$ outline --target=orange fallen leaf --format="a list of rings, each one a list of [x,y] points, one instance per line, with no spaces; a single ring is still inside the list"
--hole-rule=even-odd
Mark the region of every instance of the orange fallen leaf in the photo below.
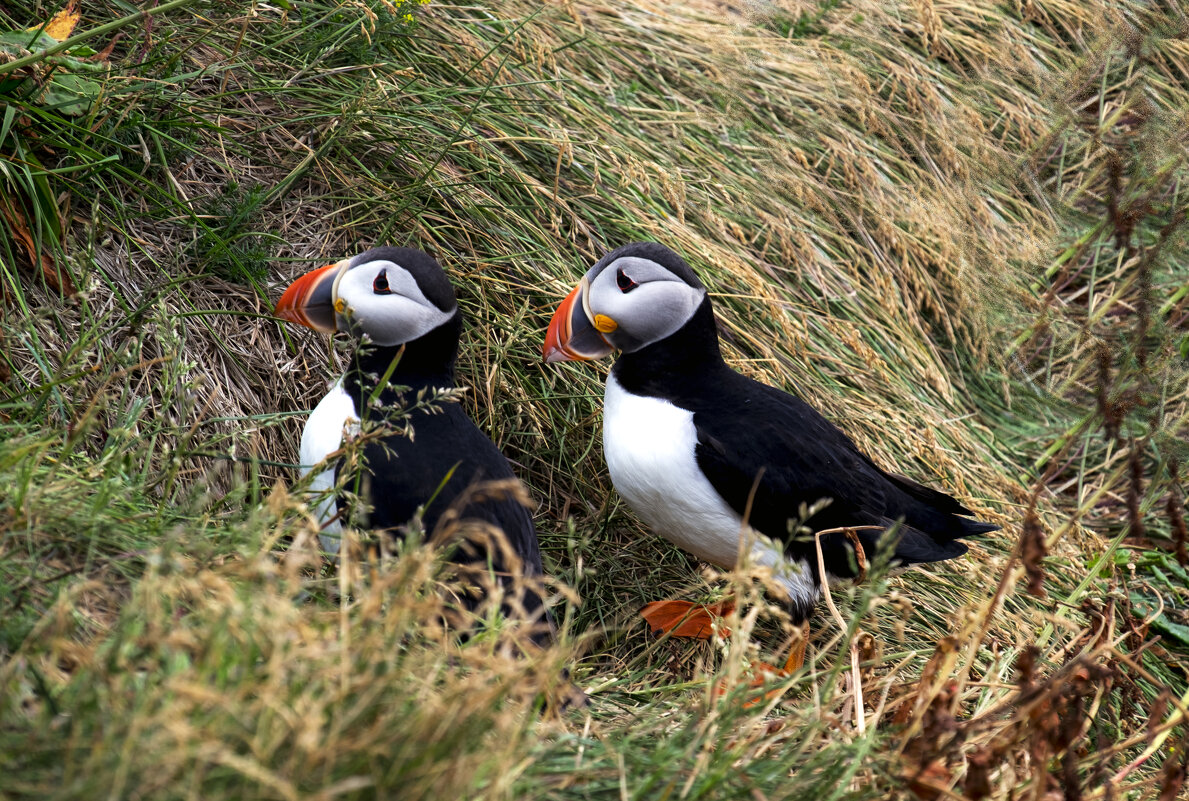
[[[59,269],[53,258],[44,247],[39,249],[33,236],[29,230],[24,213],[9,198],[0,196],[0,214],[8,224],[8,228],[15,236],[17,245],[24,251],[31,263],[39,264],[49,286],[64,296],[69,297],[77,291],[67,273]]]
[[[33,31],[42,30],[47,35],[60,42],[69,38],[81,15],[77,8],[76,0],[71,0],[66,7],[55,15],[43,30],[39,25],[27,30]]]

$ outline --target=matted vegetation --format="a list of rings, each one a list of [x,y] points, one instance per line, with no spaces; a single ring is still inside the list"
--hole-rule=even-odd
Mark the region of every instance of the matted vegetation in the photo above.
[[[0,156],[4,395],[0,411],[0,793],[11,797],[790,798],[1162,798],[1184,793],[1188,650],[1183,474],[1189,405],[1184,189],[1189,76],[1188,23],[1173,3],[775,1],[738,8],[715,3],[481,4],[172,2],[104,29],[68,60],[0,55]],[[1005,529],[977,543],[967,558],[833,590],[845,629],[821,609],[808,668],[753,704],[739,678],[754,650],[777,651],[785,635],[749,576],[716,577],[645,531],[614,495],[600,457],[598,412],[604,365],[542,365],[540,342],[551,309],[592,261],[616,244],[651,237],[680,250],[713,290],[731,363],[818,406],[880,462],[949,492]],[[300,271],[383,242],[423,247],[447,267],[468,317],[460,368],[468,410],[513,460],[531,495],[564,634],[558,648],[531,660],[514,657],[515,629],[459,642],[440,628],[433,555],[411,546],[393,564],[324,569],[307,552],[313,524],[294,490],[296,444],[303,418],[343,362],[343,348],[269,319],[279,287]],[[635,611],[666,593],[709,596],[733,587],[750,600],[730,640],[712,645],[653,641]],[[0,8],[0,27],[14,31],[45,23],[58,8],[31,3]],[[85,7],[76,32],[98,31],[132,10],[116,2]],[[591,697],[587,708],[557,709],[562,663]],[[68,102],[44,90],[58,75],[87,73]],[[857,716],[851,652],[859,663],[865,714]]]

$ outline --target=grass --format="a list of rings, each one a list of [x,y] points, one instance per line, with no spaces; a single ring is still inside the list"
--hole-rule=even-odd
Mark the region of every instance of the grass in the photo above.
[[[0,178],[27,222],[5,215],[0,476],[0,793],[10,797],[925,798],[1174,798],[1182,785],[1189,646],[1184,565],[1176,561],[1187,411],[1184,189],[1189,62],[1175,7],[1158,4],[771,3],[742,14],[710,4],[480,5],[293,2],[268,6],[226,2],[174,4],[95,36],[101,95],[83,114],[57,112],[27,90],[11,89],[0,138]],[[728,357],[739,369],[804,396],[882,463],[949,492],[1005,528],[960,560],[833,591],[847,630],[819,611],[810,669],[786,681],[786,695],[748,706],[736,681],[756,647],[775,652],[786,634],[748,576],[718,577],[648,534],[614,495],[600,457],[598,411],[604,365],[542,365],[539,347],[551,308],[606,248],[649,237],[680,250],[714,291]],[[468,411],[508,454],[529,489],[564,632],[560,646],[532,661],[508,656],[515,629],[460,642],[440,628],[434,555],[412,548],[391,564],[324,570],[307,555],[312,526],[292,487],[302,418],[343,363],[343,348],[268,319],[280,286],[300,271],[379,242],[419,246],[438,256],[455,282],[467,320],[460,366]],[[727,642],[690,644],[649,639],[634,612],[663,593],[713,596],[732,584],[753,601]],[[548,705],[562,663],[591,697],[589,708],[561,711]],[[16,31],[44,21],[55,9],[0,10],[0,27]],[[126,17],[125,4],[87,6],[80,32]],[[850,641],[859,657],[866,715],[857,729]],[[1025,590],[1040,575],[1044,598]]]

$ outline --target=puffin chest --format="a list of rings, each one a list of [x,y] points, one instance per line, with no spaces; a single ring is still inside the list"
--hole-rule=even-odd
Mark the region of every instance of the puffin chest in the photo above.
[[[696,456],[697,435],[692,413],[660,398],[636,395],[625,391],[612,374],[606,384],[604,415],[604,452],[612,482],[619,493],[642,520],[657,533],[701,559],[721,567],[732,568],[737,562],[742,519],[719,495],[699,467]]]
[[[344,437],[353,437],[359,433],[358,413],[353,400],[346,391],[341,377],[311,412],[302,435],[299,454],[300,474],[304,477],[325,460],[328,455],[342,447]],[[321,527],[320,538],[324,551],[336,555],[339,550],[342,526],[338,518],[337,502],[333,492],[336,482],[336,465],[332,464],[323,468],[310,482],[307,495],[315,505],[315,513]]]
[[[807,609],[817,600],[819,590],[805,560],[789,561],[779,547],[743,525],[741,516],[723,500],[699,466],[696,458],[697,434],[692,412],[659,398],[635,395],[624,390],[612,373],[606,384],[604,414],[604,452],[613,485],[636,514],[655,532],[700,559],[730,570],[738,564],[741,535],[749,537],[751,564],[772,567],[775,578],[790,600]]]

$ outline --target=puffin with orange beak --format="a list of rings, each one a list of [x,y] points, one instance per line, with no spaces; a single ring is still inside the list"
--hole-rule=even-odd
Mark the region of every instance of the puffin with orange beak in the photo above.
[[[547,362],[593,359],[620,352],[606,383],[603,420],[603,449],[612,483],[631,509],[655,532],[700,559],[725,569],[736,568],[744,536],[751,564],[770,567],[794,623],[805,623],[821,594],[815,532],[848,527],[870,527],[821,535],[821,561],[829,578],[857,577],[863,564],[851,537],[873,555],[886,530],[894,530],[893,561],[905,565],[952,559],[968,551],[960,539],[993,531],[999,526],[969,519],[973,513],[951,497],[875,465],[847,436],[799,398],[734,372],[722,359],[711,298],[687,262],[670,249],[657,243],[634,243],[612,251],[591,268],[556,310],[547,332],[543,353]],[[673,600],[650,603],[642,613],[654,629],[676,636],[709,637],[730,603],[709,607]],[[804,655],[804,638],[785,663],[786,672],[799,668]]]
[[[424,406],[423,399],[456,386],[454,372],[462,321],[451,283],[434,258],[414,248],[378,247],[300,276],[284,293],[276,307],[276,316],[326,333],[344,331],[361,340],[346,371],[311,413],[301,439],[300,460],[302,475],[318,470],[309,491],[318,497],[316,513],[322,525],[320,537],[325,551],[337,555],[342,529],[338,499],[332,494],[341,462],[326,460],[367,420],[396,422],[390,431],[364,442],[361,481],[355,483],[369,508],[367,526],[373,530],[397,534],[418,517],[425,532],[432,536],[443,521],[478,521],[501,529],[508,547],[472,543],[456,548],[454,561],[468,567],[492,568],[508,592],[521,585],[512,576],[539,577],[543,568],[534,524],[525,506],[508,492],[491,489],[491,483],[515,480],[507,459],[467,416],[455,398],[445,398]],[[541,597],[530,586],[510,608],[549,628]]]

